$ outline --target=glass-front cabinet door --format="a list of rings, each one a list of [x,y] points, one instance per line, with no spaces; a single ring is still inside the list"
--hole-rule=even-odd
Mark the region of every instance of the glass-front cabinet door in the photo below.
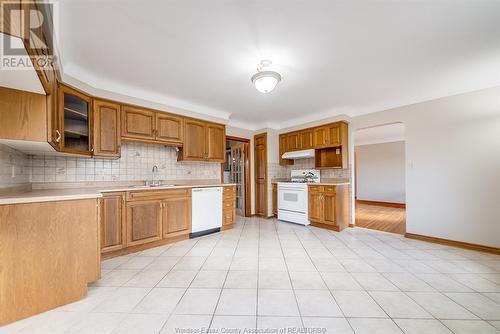
[[[92,115],[91,111],[92,101],[91,97],[71,88],[64,86],[59,86],[59,114],[61,126],[61,151],[70,153],[92,155],[92,140],[91,136],[92,122]]]

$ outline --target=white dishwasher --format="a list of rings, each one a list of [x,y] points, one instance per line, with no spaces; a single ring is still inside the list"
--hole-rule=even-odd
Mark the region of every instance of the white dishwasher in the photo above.
[[[208,187],[204,188],[192,188],[192,230],[190,236],[192,238],[215,232],[219,232],[222,225],[222,187]]]

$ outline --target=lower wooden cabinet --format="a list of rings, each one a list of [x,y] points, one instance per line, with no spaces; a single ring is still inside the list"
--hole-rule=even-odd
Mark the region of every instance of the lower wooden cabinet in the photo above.
[[[223,192],[223,221],[222,223],[223,229],[230,227],[235,223],[236,219],[236,186],[225,186]]]
[[[348,186],[346,185],[334,186],[308,185],[308,204],[309,218],[311,225],[331,229],[337,231],[341,230],[348,226],[349,220],[349,205]]]
[[[147,243],[161,239],[162,235],[162,200],[145,200],[147,201],[128,202],[126,203],[127,213],[127,246],[132,246]]]
[[[175,197],[167,199],[162,202],[162,220],[163,238],[176,237],[180,235],[188,235],[191,231],[191,196]]]
[[[123,193],[108,193],[110,194],[105,194],[101,200],[100,215],[100,238],[101,252],[103,253],[118,250],[126,247],[126,237],[125,210],[124,206],[125,202]]]

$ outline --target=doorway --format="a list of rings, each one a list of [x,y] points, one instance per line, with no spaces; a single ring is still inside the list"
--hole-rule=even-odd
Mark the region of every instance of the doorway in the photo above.
[[[406,230],[406,195],[405,184],[406,172],[404,123],[395,123],[357,130],[354,134],[355,196],[355,226],[360,227],[405,235]]]
[[[224,183],[236,183],[236,214],[242,216],[251,216],[251,207],[250,162],[250,139],[226,136],[226,161],[222,165],[222,173],[221,178]]]

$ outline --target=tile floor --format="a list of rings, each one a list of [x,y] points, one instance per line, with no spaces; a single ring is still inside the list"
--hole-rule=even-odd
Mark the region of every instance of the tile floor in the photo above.
[[[205,333],[209,327],[213,333],[242,333],[236,329],[275,329],[267,333],[279,333],[278,328],[288,327],[294,330],[305,327],[312,333],[408,333],[500,333],[500,256],[476,252],[407,239],[399,235],[357,228],[337,233],[320,229],[255,218],[240,218],[235,229],[205,237],[185,241],[102,262],[102,279],[91,286],[87,298],[52,311],[0,328],[0,333]],[[193,329],[190,332],[177,329]]]

